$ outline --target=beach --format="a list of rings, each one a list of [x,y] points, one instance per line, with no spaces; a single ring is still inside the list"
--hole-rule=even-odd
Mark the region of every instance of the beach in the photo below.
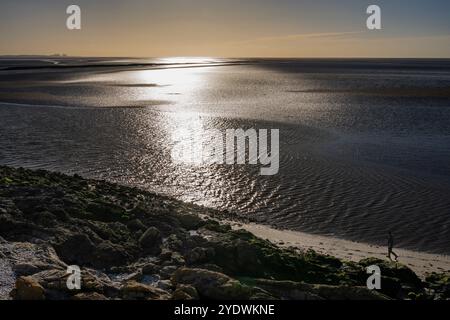
[[[357,262],[366,258],[372,257],[384,260],[388,260],[387,255],[387,246],[380,246],[361,243],[330,237],[315,235],[288,230],[278,230],[264,225],[231,223],[233,228],[246,230],[263,239],[267,239],[281,247],[293,247],[304,251],[311,249],[321,254],[330,255],[344,260]],[[445,255],[439,255],[394,248],[394,250],[399,256],[399,262],[409,267],[422,278],[433,272],[441,273],[450,271],[450,257]]]

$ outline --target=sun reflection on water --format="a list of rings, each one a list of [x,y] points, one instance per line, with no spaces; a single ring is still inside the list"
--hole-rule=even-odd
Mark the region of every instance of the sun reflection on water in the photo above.
[[[181,112],[179,113],[171,113],[170,117],[172,122],[171,134],[172,148],[172,163],[179,166],[202,166],[202,136],[204,129],[204,122],[202,116],[198,114],[189,112]]]
[[[133,99],[137,101],[169,101],[170,103],[181,104],[181,107],[197,103],[199,101],[203,91],[206,87],[208,70],[202,68],[169,68],[165,69],[144,70],[131,72],[130,78],[125,81],[134,82],[137,86],[129,93],[134,95]]]

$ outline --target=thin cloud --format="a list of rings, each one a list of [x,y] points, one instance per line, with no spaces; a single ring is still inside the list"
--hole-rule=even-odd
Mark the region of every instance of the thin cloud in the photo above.
[[[319,33],[299,34],[283,35],[281,36],[263,37],[255,39],[245,40],[232,43],[238,45],[247,44],[251,44],[263,42],[287,41],[292,41],[304,39],[317,38],[334,38],[364,33],[363,31],[354,31],[350,32],[337,32]]]

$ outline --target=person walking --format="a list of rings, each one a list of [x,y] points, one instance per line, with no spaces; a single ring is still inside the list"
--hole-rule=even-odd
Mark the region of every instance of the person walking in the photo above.
[[[392,259],[391,255],[393,255],[395,257],[395,261],[398,261],[398,255],[393,251],[394,243],[394,239],[391,231],[390,230],[388,237],[388,253],[387,257],[392,261]]]

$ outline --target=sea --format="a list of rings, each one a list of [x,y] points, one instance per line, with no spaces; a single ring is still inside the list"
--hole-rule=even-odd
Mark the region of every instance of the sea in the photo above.
[[[374,244],[386,244],[387,233],[392,230],[397,247],[435,253],[450,254],[450,60],[440,59],[262,59],[166,58],[155,59],[40,57],[0,57],[0,165],[50,170],[129,185],[223,211],[235,219],[287,229]],[[257,165],[243,165],[178,163],[172,160],[173,133],[182,128],[196,133],[206,129],[278,129],[280,133],[280,170],[275,176],[262,176]]]

